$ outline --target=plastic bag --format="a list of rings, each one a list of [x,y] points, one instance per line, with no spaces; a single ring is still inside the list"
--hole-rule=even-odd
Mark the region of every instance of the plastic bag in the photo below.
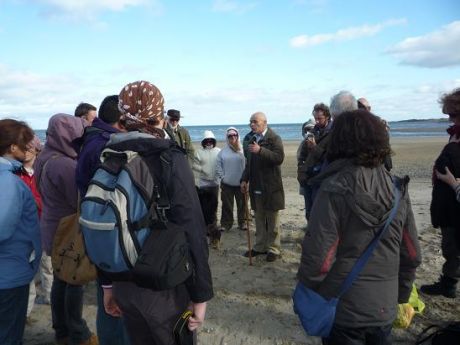
[[[398,304],[398,313],[396,318],[393,323],[394,328],[401,328],[405,329],[409,327],[414,315],[420,313],[424,310],[425,306],[424,302],[418,297],[418,293],[415,284],[413,284],[410,297],[408,303]]]

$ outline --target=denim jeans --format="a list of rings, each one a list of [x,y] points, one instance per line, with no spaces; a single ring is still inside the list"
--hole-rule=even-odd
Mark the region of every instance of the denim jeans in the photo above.
[[[328,338],[323,338],[322,341],[323,345],[391,345],[391,336],[392,324],[378,327],[347,328],[334,325]]]
[[[0,289],[0,344],[5,345],[23,345],[22,340],[25,326],[28,301],[29,288],[29,284],[26,285],[9,289]]]
[[[83,287],[81,286],[69,284],[61,280],[56,275],[54,278],[51,293],[51,304],[53,329],[55,330],[56,339],[69,338],[71,344],[78,344],[84,342],[91,336],[91,332],[87,326],[86,321],[82,318],[83,304]]]
[[[97,312],[96,323],[97,333],[99,341],[99,345],[129,345],[130,343],[128,335],[122,318],[113,317],[105,312],[103,300],[103,290],[99,283],[97,283]]]

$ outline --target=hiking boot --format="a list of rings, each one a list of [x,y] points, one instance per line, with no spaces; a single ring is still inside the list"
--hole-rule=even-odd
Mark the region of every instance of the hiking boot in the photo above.
[[[96,335],[92,334],[90,337],[90,338],[83,342],[78,345],[99,345],[98,338]]]
[[[251,257],[255,257],[259,255],[267,254],[267,252],[261,252],[253,250],[251,250],[251,255]],[[249,254],[250,252],[248,251],[243,254],[244,257],[249,257]]]
[[[457,279],[452,278],[442,275],[439,280],[439,281],[434,283],[430,285],[425,285],[421,286],[420,291],[425,294],[432,295],[442,295],[448,298],[456,298],[456,289]]]
[[[266,257],[266,261],[269,262],[273,262],[277,260],[277,259],[281,256],[272,252],[269,252]]]

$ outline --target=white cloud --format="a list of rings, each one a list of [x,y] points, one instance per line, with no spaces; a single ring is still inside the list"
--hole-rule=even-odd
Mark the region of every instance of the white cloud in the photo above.
[[[244,13],[252,9],[257,5],[253,2],[249,2],[241,3],[237,1],[233,0],[214,0],[213,4],[212,5],[212,10],[216,12],[229,12]]]
[[[351,27],[339,30],[333,33],[324,33],[313,35],[302,35],[296,36],[290,39],[290,45],[295,48],[300,48],[314,46],[328,42],[339,41],[347,41],[365,37],[374,36],[385,28],[388,27],[406,24],[407,20],[403,18],[401,19],[391,19],[382,23],[371,25],[364,25],[356,27]]]
[[[131,7],[140,7],[138,6],[148,7],[157,13],[162,12],[162,7],[159,0],[100,0],[96,1],[90,0],[38,0],[35,2],[42,6],[42,15],[48,17],[57,18],[86,19],[93,20],[102,12],[106,11],[119,12]]]
[[[53,114],[60,112],[73,113],[75,107],[79,102],[84,101],[98,105],[104,96],[102,89],[100,84],[93,80],[80,79],[69,75],[48,75],[22,70],[16,70],[4,65],[0,65],[0,104],[0,118],[9,117],[19,118],[28,122],[33,128],[40,129],[46,128],[49,117]]]
[[[405,39],[386,51],[394,55],[399,58],[402,64],[413,65],[421,67],[434,68],[460,65],[460,21],[456,21],[444,26],[439,30],[429,33],[423,36],[411,37]]]

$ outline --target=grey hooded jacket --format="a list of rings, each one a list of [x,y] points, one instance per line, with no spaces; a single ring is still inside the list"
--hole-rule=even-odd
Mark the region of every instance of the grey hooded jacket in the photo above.
[[[315,183],[321,182],[321,186],[312,209],[311,216],[303,243],[301,262],[298,275],[300,281],[327,299],[337,296],[340,287],[355,263],[383,225],[389,215],[394,201],[392,177],[383,166],[371,168],[353,165],[351,161],[343,159],[332,162],[316,179]],[[422,262],[414,219],[407,187],[408,179],[401,181],[402,196],[398,211],[389,228],[380,241],[366,265],[349,290],[343,295],[338,304],[335,322],[339,326],[352,328],[389,325],[396,316],[397,304],[407,302],[415,276],[415,269]]]

